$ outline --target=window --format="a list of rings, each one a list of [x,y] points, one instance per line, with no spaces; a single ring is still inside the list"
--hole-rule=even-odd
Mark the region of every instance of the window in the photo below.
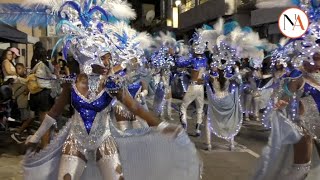
[[[209,0],[200,0],[199,4],[202,4],[208,1]]]
[[[181,13],[185,12],[195,7],[196,3],[196,0],[186,0],[182,1],[181,9]]]

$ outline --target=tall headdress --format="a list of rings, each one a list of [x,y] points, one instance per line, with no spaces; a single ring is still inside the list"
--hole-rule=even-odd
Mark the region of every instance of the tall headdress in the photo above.
[[[172,33],[170,32],[165,32],[167,33],[162,32],[161,31],[157,37],[155,37],[155,42],[156,44],[154,48],[154,52],[151,56],[151,61],[153,66],[159,68],[163,69],[167,69],[173,66],[174,65],[174,61],[173,54],[176,47],[177,43],[176,39],[174,38]]]

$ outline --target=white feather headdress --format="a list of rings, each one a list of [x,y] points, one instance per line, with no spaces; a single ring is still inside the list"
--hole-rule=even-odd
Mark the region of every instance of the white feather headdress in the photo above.
[[[136,14],[134,9],[132,9],[132,6],[125,0],[96,0],[96,4],[102,7],[109,13],[115,17],[115,18],[123,20],[132,20],[136,18]],[[58,12],[60,8],[65,2],[69,1],[71,0],[26,0],[23,2],[23,6],[28,6],[36,4],[40,4],[45,5],[51,8],[54,13]],[[84,4],[81,2],[84,0],[74,0],[72,1],[80,4]]]

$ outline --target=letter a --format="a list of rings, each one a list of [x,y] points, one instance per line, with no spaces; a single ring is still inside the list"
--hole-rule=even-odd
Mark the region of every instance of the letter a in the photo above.
[[[293,31],[295,28],[295,26],[300,26],[302,30],[306,30],[305,29],[301,20],[300,15],[297,16],[299,17],[297,17],[293,27]],[[297,25],[297,21],[299,24],[300,25]]]

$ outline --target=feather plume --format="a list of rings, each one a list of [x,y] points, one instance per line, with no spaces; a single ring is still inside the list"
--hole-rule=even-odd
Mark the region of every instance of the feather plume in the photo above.
[[[142,49],[147,50],[151,48],[151,47],[154,43],[154,42],[151,36],[149,36],[151,35],[145,32],[140,32],[142,33],[138,33],[138,34],[133,40],[133,42],[138,43],[139,43],[139,47]]]
[[[10,4],[0,4],[0,19],[6,23],[14,25],[18,23],[23,23],[24,25],[31,26],[46,26],[46,25],[51,23],[56,20],[56,17],[52,15],[48,12],[48,6],[42,5],[35,5],[27,7],[20,6],[19,4],[12,4],[8,3]]]
[[[236,21],[230,21],[232,22],[228,22],[224,24],[224,35],[227,35],[232,32],[235,28],[239,26],[239,23]]]
[[[197,31],[199,35],[200,36],[201,36],[203,42],[201,43],[207,43],[207,47],[210,52],[213,53],[213,47],[217,44],[217,40],[219,36],[221,36],[224,32],[224,22],[223,18],[219,18],[215,24],[214,23],[213,28],[212,30],[208,30],[198,29]]]
[[[185,44],[183,40],[181,40],[177,42],[178,44],[179,49],[178,56],[182,57],[186,57],[188,56],[190,52],[189,50],[189,46]]]
[[[52,11],[53,12],[55,13],[59,11],[60,8],[66,0],[24,0],[22,4],[23,7],[31,7],[35,5],[44,5],[50,7]],[[74,0],[78,2],[80,1],[76,0]]]
[[[287,38],[283,37],[285,38],[281,38],[279,42],[279,44],[282,48],[286,43],[287,45],[287,42],[291,39]]]
[[[166,33],[162,32],[159,33],[159,36],[156,37],[155,40],[157,48],[160,48],[161,46],[174,47],[175,47],[177,42],[176,41],[171,32],[167,31]]]
[[[126,20],[132,20],[136,18],[136,14],[134,10],[135,9],[132,9],[131,5],[125,1],[120,1],[114,2],[110,1],[112,2],[107,2],[102,5],[108,12],[114,16],[119,19]]]
[[[224,27],[224,19],[223,18],[219,18],[218,20],[214,25],[214,30],[215,30],[217,34],[222,34]]]

